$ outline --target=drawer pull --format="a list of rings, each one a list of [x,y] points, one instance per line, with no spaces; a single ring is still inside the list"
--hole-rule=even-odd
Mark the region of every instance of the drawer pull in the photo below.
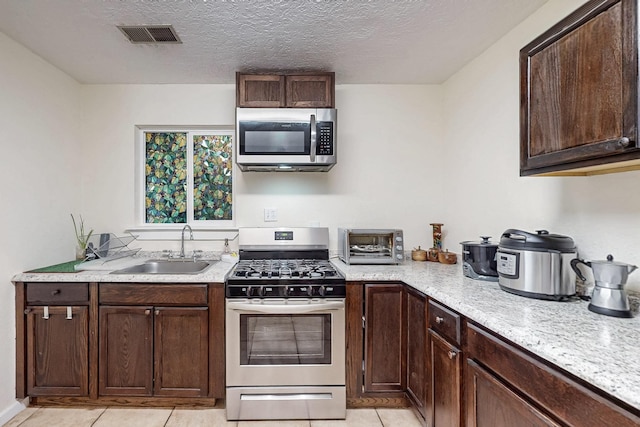
[[[151,311],[151,310],[148,309],[144,311],[145,315],[148,315],[146,316],[150,315]]]
[[[156,309],[154,313],[155,313],[155,314],[157,317],[160,313],[160,311]]]
[[[435,319],[437,324],[441,324],[444,323],[445,319],[443,317],[437,316],[436,315],[436,319]]]
[[[48,306],[44,306],[43,309],[43,319],[49,319],[49,308]]]
[[[57,290],[53,290],[51,293],[52,297],[53,296],[57,295],[61,293],[61,290],[59,289],[55,289]]]
[[[72,307],[68,306],[66,312],[66,319],[68,320],[72,320],[73,316],[72,315]]]
[[[448,356],[450,360],[454,359],[457,355],[457,353],[455,351],[451,350],[448,352]]]

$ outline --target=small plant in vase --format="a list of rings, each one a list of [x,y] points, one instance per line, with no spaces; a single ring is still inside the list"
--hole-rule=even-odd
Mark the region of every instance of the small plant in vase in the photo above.
[[[88,244],[90,238],[93,232],[91,229],[88,233],[85,233],[83,217],[80,214],[80,221],[79,228],[72,213],[71,216],[76,236],[77,245],[76,248],[76,260],[83,260],[86,256],[86,251]]]

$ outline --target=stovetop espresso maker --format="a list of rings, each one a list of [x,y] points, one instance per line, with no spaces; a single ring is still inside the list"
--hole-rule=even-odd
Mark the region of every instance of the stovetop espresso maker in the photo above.
[[[594,276],[595,284],[588,309],[593,312],[610,316],[626,318],[632,318],[632,314],[627,294],[624,288],[629,274],[636,270],[637,266],[627,264],[613,261],[613,255],[608,255],[606,260],[586,261],[576,258],[571,261],[571,266],[581,280],[586,281],[586,279],[577,266],[583,264],[591,268]]]

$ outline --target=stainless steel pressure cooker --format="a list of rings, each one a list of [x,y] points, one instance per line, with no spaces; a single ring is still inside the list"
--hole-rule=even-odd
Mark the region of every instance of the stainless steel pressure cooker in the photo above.
[[[502,234],[497,252],[497,268],[500,288],[508,292],[532,298],[556,300],[562,300],[575,294],[575,273],[571,267],[571,260],[577,257],[577,252],[574,242],[570,237],[556,234],[551,234],[546,230],[539,230],[533,233],[515,229],[508,229]]]

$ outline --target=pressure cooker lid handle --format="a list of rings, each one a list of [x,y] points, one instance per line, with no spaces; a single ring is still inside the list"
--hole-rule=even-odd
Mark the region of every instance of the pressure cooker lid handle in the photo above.
[[[549,235],[549,231],[544,229],[536,230],[536,234],[530,233],[522,230],[514,229],[509,229],[504,232],[502,236],[505,237],[512,237],[512,235],[518,236],[524,239],[525,240],[527,240],[527,238],[532,238],[536,236],[544,236]]]
[[[511,238],[514,236],[518,237],[522,239],[526,240],[527,236],[531,236],[531,233],[516,229],[507,229],[502,235],[502,237]]]

